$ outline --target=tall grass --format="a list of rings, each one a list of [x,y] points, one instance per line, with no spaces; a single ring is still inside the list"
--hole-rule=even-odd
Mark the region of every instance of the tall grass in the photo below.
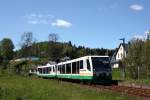
[[[43,79],[35,77],[30,77],[14,76],[4,75],[0,77],[0,100],[133,100],[137,99],[135,97],[125,96],[117,93],[105,91],[97,91],[89,88],[85,88],[80,85],[63,82],[58,82],[57,80]]]

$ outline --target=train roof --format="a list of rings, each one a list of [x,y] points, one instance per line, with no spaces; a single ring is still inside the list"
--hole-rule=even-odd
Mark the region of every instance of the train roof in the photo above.
[[[51,67],[55,65],[46,64],[48,65],[40,66],[36,67],[39,68],[50,67],[51,65]]]
[[[85,56],[78,58],[66,61],[58,63],[59,64],[57,65],[62,64],[68,63],[80,60],[85,59],[89,57],[110,57],[108,56],[104,56],[92,55],[88,55],[90,56]]]
[[[86,59],[89,57],[110,57],[108,56],[101,56],[95,55],[91,55],[89,56],[85,56],[78,58],[66,61],[58,63],[57,65],[59,65],[73,62],[81,60]],[[42,68],[46,67],[55,66],[57,64],[51,64],[47,63],[49,64],[43,66],[39,66],[36,68]]]

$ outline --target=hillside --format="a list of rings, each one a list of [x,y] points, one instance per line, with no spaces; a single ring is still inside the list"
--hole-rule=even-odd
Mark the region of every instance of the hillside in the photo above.
[[[55,61],[59,59],[68,56],[66,57],[70,57],[70,59],[71,59],[87,55],[107,55],[112,56],[114,51],[114,50],[107,49],[101,48],[88,48],[88,47],[72,45],[71,41],[67,42],[51,42],[46,41],[42,42],[34,43],[30,46],[28,47],[22,47],[19,51],[18,49],[15,53],[15,58],[19,58],[24,57],[34,56],[38,57],[42,59],[52,60],[56,60]]]

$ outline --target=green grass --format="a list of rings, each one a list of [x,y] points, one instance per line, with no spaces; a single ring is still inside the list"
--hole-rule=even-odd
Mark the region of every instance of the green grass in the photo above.
[[[144,79],[136,80],[130,79],[126,79],[125,82],[130,83],[145,84],[150,85],[150,79]]]
[[[112,79],[115,80],[122,80],[121,74],[121,70],[119,68],[116,68],[112,69]]]
[[[129,74],[128,76],[126,72],[126,77],[124,81],[124,82],[131,83],[145,84],[150,84],[150,79],[146,78],[148,79],[144,78],[146,79],[134,80],[130,77],[129,78]],[[112,76],[113,80],[122,80],[122,78],[121,73],[122,73],[120,69],[118,68],[116,68],[112,70]]]
[[[30,77],[14,76],[15,75],[9,76],[2,76],[1,74],[0,79],[0,100],[136,100],[136,98],[135,97],[127,96],[109,91],[98,91],[93,89],[82,87],[81,85],[68,83],[64,82],[59,83],[57,80],[43,79],[34,77]]]

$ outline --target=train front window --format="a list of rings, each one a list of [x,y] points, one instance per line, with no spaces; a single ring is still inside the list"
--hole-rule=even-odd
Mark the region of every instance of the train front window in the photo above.
[[[109,57],[92,57],[91,60],[92,58],[93,70],[94,70],[98,71],[102,69],[104,69],[111,68],[109,62]]]

